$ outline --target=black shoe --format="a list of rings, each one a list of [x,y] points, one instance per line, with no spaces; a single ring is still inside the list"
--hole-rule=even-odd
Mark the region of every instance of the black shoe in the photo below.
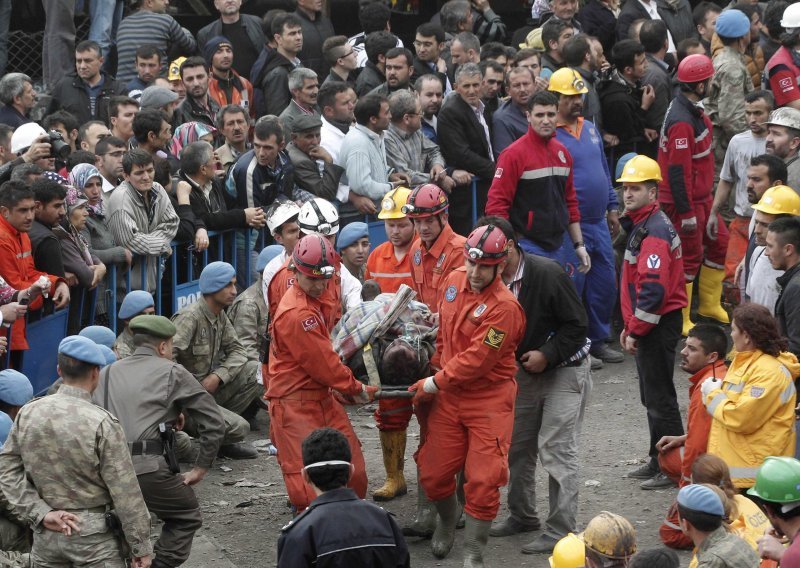
[[[676,484],[666,475],[659,471],[656,475],[640,484],[640,488],[644,490],[648,490],[663,489],[676,486]]]
[[[244,418],[248,423],[251,431],[255,432],[261,430],[257,420],[257,416],[258,412],[261,407],[257,402],[258,399],[255,399],[241,414],[242,418]]]
[[[503,520],[493,523],[489,532],[490,536],[495,537],[503,537],[526,532],[532,532],[540,529],[540,523],[538,520],[529,524],[525,524],[515,519],[510,515]]]
[[[546,534],[541,534],[535,539],[521,548],[521,552],[524,554],[547,554],[552,552],[559,539],[557,539]]]
[[[247,459],[254,459],[258,457],[258,452],[254,447],[246,445],[242,443],[238,443],[234,444],[229,444],[221,446],[218,453],[218,457],[224,457],[236,460]]]
[[[601,343],[598,345],[593,345],[590,352],[592,356],[601,360],[605,363],[620,363],[624,361],[624,357],[623,353],[612,349],[605,343]]]
[[[659,473],[660,473],[660,470],[652,467],[652,466],[649,462],[634,470],[627,473],[625,477],[630,478],[646,480],[650,479]]]

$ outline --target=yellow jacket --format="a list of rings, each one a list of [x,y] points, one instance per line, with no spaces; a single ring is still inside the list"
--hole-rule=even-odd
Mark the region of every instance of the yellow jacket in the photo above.
[[[754,484],[757,470],[767,456],[794,456],[796,436],[795,431],[795,410],[796,393],[793,380],[800,374],[800,364],[793,354],[785,352],[775,358],[759,350],[737,353],[723,380],[721,388],[711,391],[704,401],[707,410],[713,419],[710,432],[707,452],[721,457],[728,465],[734,486],[738,488],[748,488]]]

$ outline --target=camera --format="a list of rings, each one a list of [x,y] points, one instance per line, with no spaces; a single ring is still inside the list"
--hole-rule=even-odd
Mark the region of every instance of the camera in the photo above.
[[[51,150],[50,157],[59,158],[65,161],[71,152],[71,148],[64,140],[62,135],[58,131],[52,130],[48,132],[48,141],[51,146]]]

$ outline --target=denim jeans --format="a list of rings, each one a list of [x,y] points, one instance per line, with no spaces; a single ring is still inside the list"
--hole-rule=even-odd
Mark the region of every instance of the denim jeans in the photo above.
[[[89,32],[88,39],[95,41],[100,45],[102,52],[102,56],[107,60],[112,45],[115,41],[117,29],[122,18],[123,8],[123,2],[120,0],[89,0],[89,10],[91,25]]]

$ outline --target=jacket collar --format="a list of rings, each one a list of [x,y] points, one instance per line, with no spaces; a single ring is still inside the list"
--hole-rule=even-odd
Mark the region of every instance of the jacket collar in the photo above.
[[[625,214],[635,224],[640,222],[646,218],[650,215],[657,213],[660,209],[658,202],[651,205],[643,207],[635,211],[630,211]]]
[[[437,257],[443,254],[444,248],[451,240],[454,234],[452,227],[447,222],[444,226],[440,234],[434,243],[430,250],[426,251],[430,254]],[[423,250],[425,249],[425,245],[420,240],[420,244]]]
[[[20,238],[21,232],[11,225],[4,217],[0,217],[0,227],[3,227],[3,232],[7,232],[16,238]]]
[[[799,263],[785,271],[782,275],[776,278],[777,282],[782,289],[784,289],[792,279],[800,270],[800,263]]]
[[[727,371],[727,368],[722,360],[717,360],[716,362],[708,364],[691,376],[689,380],[693,388],[702,382],[706,377],[713,376],[720,379],[724,377]]]
[[[359,500],[358,497],[352,489],[343,486],[342,488],[334,489],[323,493],[314,499],[311,504],[311,507],[315,507],[321,505],[338,502]]]

